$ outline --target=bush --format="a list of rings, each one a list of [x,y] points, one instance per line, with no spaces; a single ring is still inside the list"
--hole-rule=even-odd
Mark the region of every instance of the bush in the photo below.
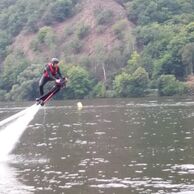
[[[140,67],[132,74],[132,79],[131,83],[132,83],[130,94],[130,96],[143,96],[145,95],[145,91],[148,87],[149,81],[148,74],[145,70],[144,68]]]
[[[126,73],[127,72],[122,72],[122,73],[117,75],[115,78],[115,79],[113,83],[113,89],[114,89],[117,96],[123,97],[127,97],[128,95],[127,87],[130,83],[131,77],[131,75]]]
[[[81,39],[82,39],[88,35],[90,27],[89,29],[89,26],[83,24],[79,26],[76,32],[78,38]]]
[[[94,95],[92,96],[99,97],[105,97],[106,93],[106,91],[105,84],[102,82],[98,82],[93,89],[92,94]]]
[[[1,73],[1,77],[0,88],[1,89],[5,90],[9,92],[13,85],[17,83],[17,78],[20,73],[28,66],[28,62],[25,58],[24,54],[20,53],[15,53],[7,56],[5,60],[3,65],[3,69]]]
[[[139,67],[132,75],[125,72],[123,72],[115,77],[115,79],[113,83],[113,87],[117,96],[124,97],[137,97],[144,96],[145,94],[145,92],[148,87],[149,81],[148,74],[145,70],[144,68]]]
[[[177,80],[176,79],[174,75],[164,75],[160,76],[160,77],[158,81],[158,91],[160,96],[170,96],[178,94],[181,95],[185,93],[187,88],[185,84]]]
[[[62,22],[63,21],[70,16],[71,16],[72,12],[73,5],[72,1],[68,0],[58,0],[54,2],[52,6],[50,11],[51,11],[52,14],[54,19],[59,22]]]
[[[25,70],[21,72],[17,75],[17,79],[15,83],[12,87],[8,94],[7,92],[6,99],[9,100],[23,100],[21,99],[30,100],[34,100],[38,95],[39,97],[38,82],[40,78],[41,74],[41,73],[43,69],[42,65],[36,64],[31,64],[33,65],[29,65]]]
[[[74,27],[70,26],[72,27],[65,28],[64,31],[64,36],[66,37],[71,36],[74,32],[75,31]]]
[[[39,31],[37,35],[37,38],[40,43],[44,43],[52,41],[53,29],[51,27],[45,26],[43,27],[39,30]]]
[[[49,5],[49,6],[42,19],[45,26],[46,25],[50,25],[56,22],[62,22],[73,14],[74,3],[70,0],[55,0],[57,1],[52,1]]]
[[[116,36],[118,39],[122,39],[124,36],[124,32],[127,26],[127,21],[125,20],[121,20],[119,21],[112,26],[113,31]]]
[[[0,30],[0,60],[4,58],[6,54],[6,48],[9,44],[10,43],[9,36],[4,32]]]
[[[113,12],[110,10],[106,10],[101,8],[97,8],[94,12],[94,15],[96,19],[97,24],[100,25],[108,24],[112,22],[113,20]]]
[[[38,38],[37,40],[36,38],[34,39],[30,42],[30,48],[34,51],[40,51],[39,44]]]
[[[7,92],[4,90],[0,90],[0,101],[1,101],[5,100],[5,96]]]
[[[28,80],[24,81],[26,82],[21,83],[21,85],[19,84],[13,85],[12,89],[6,96],[6,100],[17,101],[19,101],[23,99],[28,100],[34,100],[38,95],[35,96],[30,94],[34,93],[33,92],[32,81]]]
[[[55,36],[52,28],[47,26],[45,26],[41,28],[40,29],[36,37],[31,41],[30,46],[33,51],[41,51],[42,47],[45,46],[46,46],[51,50],[52,50],[54,46],[55,48],[55,42],[56,38]]]
[[[75,39],[71,39],[73,40],[71,41],[69,46],[72,48],[72,52],[75,54],[79,54],[77,53],[81,52],[82,47],[83,45],[82,41],[81,41],[77,38],[73,38]]]
[[[81,99],[88,95],[91,90],[92,84],[90,80],[92,79],[89,77],[89,73],[83,68],[79,66],[72,66],[65,70],[68,78],[69,78],[70,82],[69,80],[68,86],[65,93],[65,97],[71,99]]]

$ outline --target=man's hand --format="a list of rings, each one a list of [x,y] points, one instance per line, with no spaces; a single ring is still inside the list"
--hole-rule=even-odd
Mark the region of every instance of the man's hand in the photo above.
[[[61,81],[60,79],[56,79],[55,81],[58,85],[59,83],[60,85]]]

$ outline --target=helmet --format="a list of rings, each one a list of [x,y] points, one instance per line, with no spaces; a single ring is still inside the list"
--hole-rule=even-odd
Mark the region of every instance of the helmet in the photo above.
[[[53,63],[59,63],[59,59],[55,58],[52,58],[51,61]]]

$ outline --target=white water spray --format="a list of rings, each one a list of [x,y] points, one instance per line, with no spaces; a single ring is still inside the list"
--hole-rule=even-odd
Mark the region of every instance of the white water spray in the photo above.
[[[0,122],[0,126],[4,126],[3,125],[8,123],[8,125],[0,131],[0,161],[5,160],[7,159],[8,155],[14,148],[19,139],[27,127],[30,122],[38,111],[40,107],[41,106],[34,105],[10,117]]]
[[[7,124],[8,123],[14,120],[15,119],[19,118],[20,117],[26,113],[24,112],[27,112],[29,108],[26,109],[21,111],[5,119],[1,121],[0,122],[0,127]]]

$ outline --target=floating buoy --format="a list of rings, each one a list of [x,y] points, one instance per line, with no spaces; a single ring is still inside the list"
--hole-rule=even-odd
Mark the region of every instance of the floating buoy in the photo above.
[[[80,110],[84,107],[83,106],[81,102],[77,102],[77,106],[78,110]]]

